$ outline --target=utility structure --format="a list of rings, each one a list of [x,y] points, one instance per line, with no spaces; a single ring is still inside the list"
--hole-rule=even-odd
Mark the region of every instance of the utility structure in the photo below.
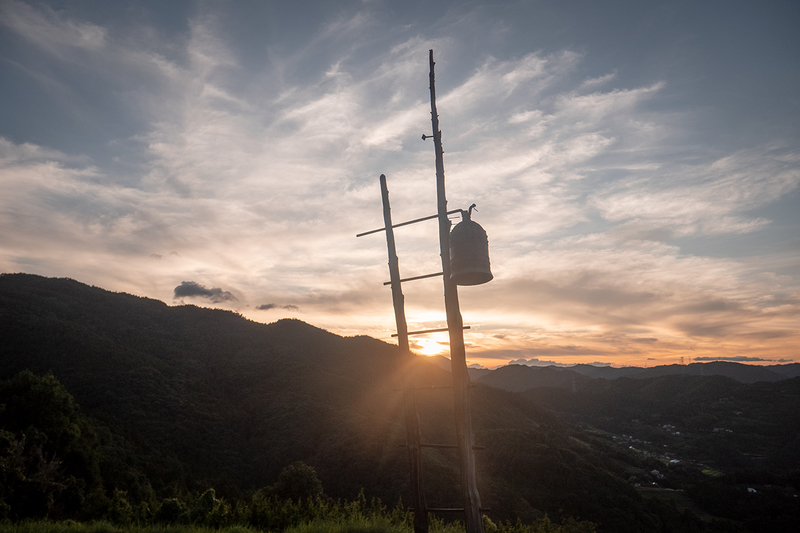
[[[433,137],[435,152],[437,195],[437,214],[397,224],[392,223],[387,184],[384,174],[380,176],[384,221],[384,227],[356,235],[358,237],[382,231],[386,232],[390,277],[386,285],[391,285],[397,332],[399,351],[410,354],[408,336],[444,331],[449,333],[453,397],[457,445],[423,444],[414,398],[414,385],[408,380],[403,390],[408,452],[410,467],[415,533],[428,533],[428,512],[445,511],[463,511],[467,533],[484,533],[480,499],[476,479],[474,434],[471,415],[470,378],[467,369],[463,330],[470,328],[464,326],[458,299],[458,285],[478,285],[492,280],[488,254],[488,242],[485,231],[470,217],[475,204],[466,209],[447,210],[442,141],[436,104],[433,50],[429,50],[432,135],[422,135],[423,140]],[[438,220],[442,272],[401,279],[394,237],[394,228],[433,219]],[[436,509],[427,507],[424,497],[422,447],[457,448],[460,462],[463,509]],[[408,332],[401,283],[442,275],[443,281],[447,328]],[[451,231],[451,222],[448,216],[460,212],[463,220]]]

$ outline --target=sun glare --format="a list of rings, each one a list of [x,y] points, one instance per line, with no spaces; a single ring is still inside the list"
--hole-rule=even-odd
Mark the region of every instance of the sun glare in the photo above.
[[[414,342],[413,351],[421,355],[429,356],[440,355],[444,355],[448,349],[446,345],[441,344],[434,339],[415,339]]]

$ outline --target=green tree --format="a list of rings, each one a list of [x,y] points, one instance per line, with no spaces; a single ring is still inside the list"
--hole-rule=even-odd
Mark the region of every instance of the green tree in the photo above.
[[[157,522],[171,524],[177,523],[185,513],[186,507],[176,498],[169,498],[164,500],[155,512],[154,519]]]
[[[37,376],[26,370],[8,380],[0,381],[0,478],[0,502],[9,518],[64,518],[78,516],[89,493],[102,496],[102,485],[99,468],[98,440],[90,424],[81,413],[73,398],[53,375]]]
[[[214,488],[210,488],[204,492],[197,501],[191,511],[191,520],[195,523],[204,523],[209,515],[213,512],[218,502]]]
[[[322,484],[318,477],[315,469],[301,461],[297,461],[285,467],[280,473],[275,488],[275,494],[280,498],[299,502],[317,498],[323,495],[323,489]]]
[[[130,524],[133,516],[133,509],[128,501],[126,492],[115,488],[114,494],[109,506],[108,517],[113,523],[124,525]]]

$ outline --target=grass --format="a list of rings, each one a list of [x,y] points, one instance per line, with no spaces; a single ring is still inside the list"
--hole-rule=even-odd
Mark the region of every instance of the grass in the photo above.
[[[122,526],[103,521],[81,523],[72,521],[54,522],[40,521],[15,522],[0,522],[0,532],[5,533],[264,533],[260,530],[238,525],[228,526],[217,529],[194,525],[132,525]],[[411,533],[412,529],[406,526],[392,524],[386,520],[355,519],[346,521],[318,520],[285,529],[285,533]],[[439,524],[430,530],[439,533],[457,533],[461,528]]]
[[[98,521],[81,523],[69,520],[60,522],[42,521],[26,521],[13,523],[8,521],[0,521],[0,533],[264,533],[266,530],[237,525],[222,527],[218,529],[194,525],[164,525],[158,524],[122,526],[103,521]],[[413,533],[413,528],[409,525],[392,523],[388,520],[379,518],[357,518],[346,520],[315,520],[285,529],[280,533]],[[546,516],[535,525],[512,524],[508,523],[497,525],[485,519],[487,533],[595,533],[595,524],[567,519],[562,525],[552,524]],[[447,523],[432,517],[430,528],[431,533],[464,533],[464,526],[460,523]]]
[[[230,526],[217,529],[194,525],[132,525],[122,526],[103,521],[81,523],[72,521],[55,522],[43,521],[28,521],[14,523],[5,521],[0,523],[0,532],[5,533],[263,533],[263,530],[237,525]],[[385,520],[356,519],[345,521],[316,520],[286,529],[284,533],[412,533],[413,529],[402,525],[394,525]],[[464,527],[433,522],[431,529],[432,533],[460,533]]]
[[[363,519],[343,522],[319,521],[315,521],[297,526],[287,529],[285,533],[408,533],[412,530],[405,526],[393,525],[386,521],[378,520],[369,520]]]
[[[137,525],[121,526],[102,521],[97,521],[81,523],[68,520],[61,522],[37,521],[27,521],[14,523],[10,522],[0,522],[0,532],[5,533],[258,533],[258,530],[238,525],[218,529],[189,525]]]

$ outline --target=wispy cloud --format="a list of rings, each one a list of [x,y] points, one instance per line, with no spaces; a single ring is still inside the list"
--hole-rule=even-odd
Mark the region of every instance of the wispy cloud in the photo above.
[[[11,28],[18,33],[25,36],[27,40],[51,54],[63,59],[68,58],[72,59],[74,54],[80,51],[87,51],[92,52],[102,49],[107,44],[107,30],[92,23],[61,18],[57,13],[47,6],[36,9],[22,2],[11,0],[7,0],[0,8],[3,24]]]
[[[776,142],[727,152],[685,142],[692,125],[686,114],[666,105],[671,79],[653,79],[626,88],[615,71],[587,74],[585,55],[571,50],[469,58],[468,68],[452,73],[464,29],[480,20],[461,16],[454,31],[432,38],[412,27],[389,27],[367,7],[326,21],[314,38],[291,49],[268,48],[261,66],[244,65],[235,43],[212,8],[197,14],[180,38],[145,31],[146,39],[44,7],[9,1],[2,4],[2,25],[30,46],[28,70],[63,86],[62,97],[74,103],[90,82],[63,72],[80,69],[110,96],[98,123],[123,122],[130,134],[80,152],[0,138],[0,178],[5,192],[0,201],[0,268],[66,276],[106,287],[161,298],[194,297],[262,319],[272,309],[291,311],[314,324],[347,334],[368,333],[388,340],[394,323],[388,290],[384,291],[386,253],[382,235],[355,239],[354,234],[383,225],[377,176],[386,173],[396,222],[434,213],[433,147],[419,135],[430,132],[426,51],[436,48],[439,102],[450,206],[479,205],[475,218],[488,231],[495,282],[460,292],[472,352],[487,360],[570,358],[568,362],[671,356],[687,350],[705,358],[722,349],[742,357],[778,358],[798,339],[800,279],[790,272],[797,255],[781,249],[757,258],[687,252],[686,239],[758,235],[771,230],[772,220],[762,209],[799,190],[800,156],[789,144]],[[440,270],[435,228],[421,225],[397,231],[402,272],[412,276]],[[424,327],[441,327],[444,319],[440,281],[429,280],[407,287],[408,322]],[[95,154],[120,147],[133,162],[124,173]]]
[[[625,223],[623,231],[644,232],[658,228],[674,237],[698,234],[746,233],[756,231],[770,222],[766,219],[749,216],[747,212],[769,203],[794,190],[800,185],[800,154],[775,147],[764,147],[741,151],[707,163],[660,169],[614,183],[592,195],[589,201],[608,221]]]

